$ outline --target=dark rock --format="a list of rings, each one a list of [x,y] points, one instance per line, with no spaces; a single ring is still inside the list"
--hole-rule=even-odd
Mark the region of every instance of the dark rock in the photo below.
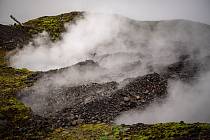
[[[8,123],[9,124],[7,120],[3,119],[5,120],[0,119],[0,130],[2,130],[8,127]]]
[[[71,121],[71,125],[75,125],[83,123],[93,123],[100,122],[109,123],[113,121],[115,117],[119,115],[121,112],[136,108],[140,109],[144,109],[147,105],[154,101],[159,99],[164,98],[167,93],[167,79],[165,79],[158,74],[154,73],[132,79],[128,84],[123,87],[119,89],[115,88],[112,88],[113,83],[111,82],[106,83],[102,84],[95,84],[97,83],[92,84],[74,87],[68,89],[68,93],[72,91],[76,93],[71,94],[70,98],[75,95],[77,95],[78,100],[75,100],[73,106],[72,104],[67,106],[62,110],[57,112],[55,116],[54,115],[55,119],[59,120],[56,125],[58,128],[65,120],[64,118],[69,121]],[[97,89],[98,87],[101,91],[99,95],[96,94],[96,92],[90,92]],[[90,98],[90,93],[94,93],[94,96],[99,96],[99,98]],[[107,95],[106,91],[101,89],[106,89],[110,92]],[[88,102],[86,101],[88,97]],[[113,84],[116,85],[118,84]]]
[[[0,119],[3,119],[1,120],[6,119],[6,116],[2,113],[0,113]]]
[[[12,50],[19,47],[19,48],[24,46],[23,45],[28,43],[29,39],[29,37],[27,33],[25,32],[23,28],[18,28],[15,26],[4,25],[0,24],[0,48],[2,48],[6,50]]]

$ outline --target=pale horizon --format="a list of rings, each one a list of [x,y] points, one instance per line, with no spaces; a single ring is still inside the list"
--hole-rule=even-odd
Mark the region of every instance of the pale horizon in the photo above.
[[[9,0],[0,0],[0,24],[12,24],[15,22],[8,16],[12,15],[17,18],[20,22],[24,22],[31,19],[43,16],[57,15],[63,13],[74,11],[84,11],[98,13],[112,14],[116,14],[124,16],[133,19],[138,20],[149,21],[164,20],[181,19],[194,21],[203,23],[210,24],[210,0],[175,0],[177,1],[171,0],[133,0],[132,2],[128,0],[99,0],[101,1],[93,0],[62,0],[58,1],[54,0],[15,0],[17,1]]]

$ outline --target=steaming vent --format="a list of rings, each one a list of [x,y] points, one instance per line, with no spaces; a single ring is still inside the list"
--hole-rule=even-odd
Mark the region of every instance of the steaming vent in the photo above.
[[[66,25],[66,32],[62,34],[62,40],[55,42],[51,42],[47,33],[44,32],[36,36],[33,41],[19,50],[14,55],[10,57],[10,65],[17,68],[27,68],[34,71],[42,71],[37,74],[39,78],[35,84],[29,88],[23,90],[19,97],[26,105],[30,106],[35,114],[51,119],[59,120],[56,124],[57,126],[68,125],[72,125],[72,122],[76,123],[87,122],[111,122],[129,124],[141,122],[146,123],[177,121],[198,122],[210,122],[210,112],[206,110],[210,107],[210,86],[209,88],[210,76],[209,62],[210,54],[210,26],[208,25],[182,20],[160,21],[156,22],[150,21],[136,21],[126,18],[114,15],[86,14],[84,19],[77,21],[75,25]]]

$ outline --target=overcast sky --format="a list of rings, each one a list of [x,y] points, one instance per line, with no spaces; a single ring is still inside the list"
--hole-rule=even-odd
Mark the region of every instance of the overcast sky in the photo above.
[[[200,22],[210,24],[210,0],[0,0],[0,24],[10,24],[14,22],[9,18],[10,13],[22,22],[29,20],[29,19],[47,15],[54,15],[59,14],[64,12],[68,12],[76,10],[79,11],[87,11],[105,13],[113,13],[123,15],[134,19],[141,20],[152,20],[175,19],[186,19]]]

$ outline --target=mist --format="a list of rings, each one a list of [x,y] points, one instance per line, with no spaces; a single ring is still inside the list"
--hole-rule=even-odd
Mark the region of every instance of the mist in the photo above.
[[[190,84],[182,81],[169,81],[168,93],[168,97],[163,104],[155,104],[150,106],[144,111],[138,111],[125,112],[116,119],[116,124],[130,124],[139,122],[148,123],[174,121],[178,121],[182,120],[192,122],[196,121],[209,122],[210,114],[207,110],[210,106],[208,100],[210,96],[208,84],[210,80],[208,57],[209,57],[210,37],[210,29],[208,25],[198,23],[184,20],[177,20],[154,22],[141,22],[132,20],[118,15],[92,14],[85,14],[85,19],[80,20],[74,25],[65,24],[67,32],[62,34],[63,39],[57,42],[51,42],[47,33],[44,32],[36,36],[32,42],[25,46],[10,57],[10,65],[17,68],[26,68],[36,71],[44,71],[68,67],[57,73],[40,78],[30,89],[26,89],[22,92],[32,92],[34,93],[21,99],[26,105],[30,106],[36,114],[43,115],[61,110],[73,103],[66,100],[63,95],[59,92],[62,87],[66,86],[71,87],[86,84],[93,82],[101,83],[113,81],[120,82],[127,78],[133,78],[154,72],[160,72],[169,65],[180,61],[180,57],[184,55],[189,55],[188,59],[199,63],[207,67],[202,72],[196,81]],[[53,98],[55,102],[53,106],[49,106],[48,99]],[[90,62],[81,67],[76,64],[82,62]],[[91,62],[85,60],[93,60]]]
[[[156,123],[173,122],[177,122],[182,121],[190,123],[201,122],[210,122],[210,111],[209,113],[208,109],[210,106],[209,100],[210,98],[209,90],[210,92],[209,84],[208,84],[210,80],[210,74],[209,72],[207,73],[202,75],[199,80],[191,85],[180,81],[170,81],[169,84],[168,92],[169,96],[162,104],[156,104],[158,103],[153,104],[146,108],[146,110],[142,111],[134,110],[126,112],[121,115],[117,118],[116,117],[115,123],[120,124],[130,124],[141,123],[152,124]]]
[[[191,59],[197,60],[209,55],[209,49],[208,49],[210,42],[209,38],[210,34],[208,25],[204,25],[194,22],[182,20],[176,20],[157,22],[139,22],[120,16],[116,15],[94,14],[86,13],[85,18],[77,21],[77,23],[72,25],[66,24],[67,32],[62,34],[62,40],[55,42],[51,42],[48,34],[44,32],[35,36],[32,42],[25,46],[10,57],[10,62],[11,66],[19,68],[27,68],[36,71],[45,71],[53,69],[57,69],[70,66],[79,62],[90,59],[96,61],[101,66],[114,72],[117,67],[116,73],[121,73],[124,71],[122,68],[130,65],[136,63],[138,75],[142,75],[148,73],[148,66],[153,67],[155,71],[159,71],[159,68],[169,65],[178,61],[179,57],[183,55],[189,55]]]
[[[47,70],[60,68],[72,65],[76,63],[84,60],[89,59],[91,50],[102,42],[106,42],[115,36],[118,30],[117,20],[112,19],[115,17],[110,16],[86,15],[85,20],[80,21],[75,25],[70,26],[66,25],[67,29],[67,32],[63,34],[63,40],[53,43],[50,40],[48,35],[45,31],[34,38],[33,42],[24,47],[25,48],[17,53],[11,60],[11,64],[16,67],[24,67],[33,70]],[[112,25],[112,21],[115,21]]]

